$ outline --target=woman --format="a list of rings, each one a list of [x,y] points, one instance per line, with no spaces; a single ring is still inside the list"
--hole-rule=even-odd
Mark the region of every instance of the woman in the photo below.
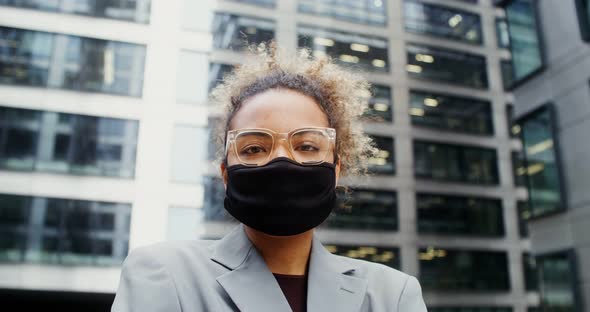
[[[241,223],[219,241],[205,240],[161,243],[134,249],[124,262],[120,284],[112,309],[116,312],[187,311],[310,311],[426,312],[419,283],[416,278],[381,264],[334,255],[324,248],[314,231],[329,215],[335,203],[336,185],[341,174],[357,174],[365,171],[367,158],[376,151],[369,138],[364,135],[357,118],[366,110],[370,84],[356,73],[337,66],[328,57],[310,58],[308,49],[300,49],[299,53],[291,55],[281,51],[271,42],[269,46],[262,44],[251,60],[240,66],[212,92],[212,101],[225,107],[222,134],[224,139],[220,168],[226,190],[225,209]]]

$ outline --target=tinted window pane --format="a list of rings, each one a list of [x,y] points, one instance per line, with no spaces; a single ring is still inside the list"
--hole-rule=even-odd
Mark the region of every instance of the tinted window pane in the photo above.
[[[244,3],[262,6],[271,8],[276,6],[276,0],[231,0],[229,1],[236,2]]]
[[[488,84],[486,63],[486,59],[481,56],[453,50],[408,44],[407,47],[407,55],[408,63],[405,68],[411,78],[430,80],[447,83],[476,88],[487,88]]]
[[[543,215],[563,208],[560,180],[553,134],[553,114],[548,105],[525,116],[520,120],[521,130],[526,166],[525,172],[527,176],[529,196],[532,215],[537,216]]]
[[[519,225],[519,233],[521,237],[528,237],[529,234],[528,229],[528,219],[529,219],[531,215],[530,213],[530,209],[528,205],[528,202],[524,201],[517,201],[517,209]]]
[[[135,159],[138,125],[137,121],[30,110],[4,107],[0,107],[0,133],[7,133],[0,137],[0,168],[15,170],[29,170],[48,171],[86,175],[108,176],[129,178],[134,176]],[[38,142],[39,137],[49,138]]]
[[[323,244],[327,249],[334,254],[347,257],[365,260],[382,264],[398,269],[400,268],[399,249],[390,247],[363,246],[359,246],[335,244]]]
[[[5,37],[11,40],[0,42],[0,83],[19,85],[44,86],[81,91],[99,92],[133,96],[142,96],[143,74],[145,54],[145,46],[127,43],[47,33],[0,27],[0,37]]]
[[[378,122],[389,122],[393,121],[393,108],[391,92],[391,88],[387,86],[379,85],[372,85],[372,96],[369,101],[369,106],[368,110],[365,115],[366,119],[371,121]]]
[[[523,270],[524,274],[525,286],[526,290],[531,291],[538,291],[538,275],[537,268],[536,259],[528,253],[523,253]]]
[[[572,251],[568,252],[561,252],[537,257],[537,266],[540,274],[539,282],[541,298],[541,304],[546,311],[561,311],[570,312],[579,311],[575,296],[576,291],[575,288],[576,283],[574,255]]]
[[[387,174],[391,175],[395,174],[396,170],[394,154],[394,139],[390,137],[371,136],[375,143],[379,151],[375,157],[369,159],[369,166],[368,170],[372,173],[379,174]]]
[[[576,0],[578,19],[580,26],[580,30],[582,37],[586,41],[590,41],[590,0]]]
[[[539,35],[537,31],[538,23],[536,16],[536,3],[532,0],[513,0],[508,2],[505,8],[510,38],[510,47],[512,58],[512,62],[514,69],[514,77],[515,81],[519,81],[542,67],[543,63],[540,40]]]
[[[338,201],[337,205],[333,213],[326,222],[327,226],[337,228],[374,230],[383,230],[396,231],[398,228],[397,203],[397,194],[392,191],[369,190],[363,189],[353,189],[348,195],[343,192],[339,192]]]
[[[274,22],[270,20],[241,16],[223,13],[217,13],[214,18],[212,30],[213,34],[213,44],[214,48],[220,49],[243,50],[247,44],[257,44],[268,41],[274,38]]]
[[[405,27],[406,31],[422,34],[474,44],[482,44],[482,32],[481,23],[479,15],[447,7],[431,4],[409,1],[406,0],[404,7],[405,14],[404,19]]]
[[[91,0],[55,0],[51,1],[45,0],[0,0],[0,5],[4,5],[41,10],[54,12],[80,14],[83,15],[121,20],[142,23],[149,23],[150,8],[151,0],[105,0],[101,1]]]
[[[504,225],[501,201],[497,200],[482,198],[427,194],[422,194],[418,193],[416,198],[417,202],[418,232],[432,234],[437,234],[493,236],[500,237],[504,236]]]
[[[509,35],[507,22],[505,18],[496,18],[495,22],[496,30],[496,38],[498,47],[503,48],[509,48],[510,44],[510,39]]]
[[[78,265],[120,265],[127,253],[129,229],[129,222],[123,222],[129,218],[131,211],[131,204],[98,202],[53,198],[35,197],[0,194],[0,247],[0,262],[21,262]]]
[[[4,84],[38,86],[44,86],[47,84],[51,59],[51,54],[53,50],[54,35],[44,32],[28,31],[17,29],[4,27],[0,27],[0,62],[0,83]]]
[[[223,81],[223,77],[227,74],[232,71],[233,67],[232,65],[226,64],[214,63],[210,63],[209,66],[209,81],[208,86],[210,91]]]
[[[430,92],[410,90],[410,112],[412,123],[416,125],[439,129],[476,134],[493,135],[493,124],[491,114],[491,107],[490,102],[471,98],[453,96]]]
[[[332,17],[336,19],[358,23],[383,26],[387,24],[386,11],[386,5],[385,1],[377,0],[342,0],[338,1],[328,0],[298,0],[298,11],[302,13],[306,13]]]
[[[323,54],[329,55],[339,64],[356,68],[377,72],[389,72],[389,64],[387,44],[386,39],[324,29],[319,29],[316,27],[298,27],[298,37],[299,47],[308,47],[312,49],[315,56]]]
[[[414,148],[415,172],[416,177],[443,180],[454,182],[461,182],[477,184],[498,184],[498,179],[497,158],[496,151],[492,149],[468,146],[453,145],[419,141],[414,141]]]
[[[514,82],[512,68],[512,62],[508,60],[501,60],[500,62],[502,79],[503,87],[504,90],[509,90],[512,86]]]
[[[467,292],[480,291],[506,291],[510,289],[510,284],[506,252],[492,251],[481,251],[435,248],[436,247],[419,248],[420,270],[420,281],[422,286],[425,290],[448,291],[463,291]]]
[[[515,186],[526,186],[526,169],[524,163],[523,155],[522,151],[512,151],[511,154],[513,170],[513,177]]]
[[[227,211],[224,207],[225,189],[221,178],[207,176],[203,178],[204,183],[203,187],[204,187],[203,216],[206,221],[236,221]]]

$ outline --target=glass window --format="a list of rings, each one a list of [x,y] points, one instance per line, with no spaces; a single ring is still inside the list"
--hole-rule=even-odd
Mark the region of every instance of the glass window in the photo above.
[[[208,88],[209,86],[209,92],[213,89],[220,83],[222,82],[225,75],[229,73],[233,70],[233,65],[217,63],[210,63],[209,66],[209,77],[208,82],[209,80]]]
[[[506,307],[493,307],[489,306],[483,307],[474,307],[468,306],[470,307],[428,307],[428,311],[431,312],[512,312],[513,310],[512,308]]]
[[[127,254],[129,235],[129,222],[124,222],[130,218],[131,210],[130,204],[63,199],[0,194],[0,230],[0,262],[21,262],[78,265],[120,265]]]
[[[528,220],[530,217],[530,210],[527,201],[517,201],[517,209],[519,225],[519,231],[520,237],[528,237],[529,233],[528,228]]]
[[[386,2],[382,0],[298,0],[298,11],[302,13],[314,14],[356,23],[385,26],[387,22],[386,7]]]
[[[410,112],[412,123],[415,125],[438,129],[472,134],[491,135],[494,133],[490,102],[476,99],[423,91],[410,90]]]
[[[584,41],[590,41],[590,0],[576,0],[577,9],[578,15],[578,19],[580,26],[581,34]]]
[[[378,148],[378,152],[376,156],[369,159],[369,166],[368,168],[369,172],[376,174],[381,174],[394,175],[396,171],[395,160],[394,155],[394,139],[390,137],[386,137],[371,135],[371,137],[375,143],[376,147]]]
[[[350,193],[338,192],[338,201],[333,213],[326,221],[327,227],[350,229],[377,230],[397,231],[398,227],[397,202],[397,195],[394,191],[359,189],[352,189]]]
[[[178,102],[193,104],[206,104],[208,93],[208,82],[209,61],[207,55],[203,53],[188,51],[184,50],[179,53],[176,88],[176,97]]]
[[[537,256],[536,261],[539,272],[539,286],[541,301],[541,305],[544,311],[562,311],[581,312],[580,303],[577,297],[578,288],[577,290],[576,274],[577,270],[575,262],[575,258],[573,250],[559,252]]]
[[[411,78],[429,80],[469,87],[484,89],[488,87],[487,68],[485,57],[478,55],[453,50],[413,44],[407,44],[407,57],[408,63],[405,68]]]
[[[523,264],[523,268],[525,284],[525,289],[528,291],[538,291],[538,276],[536,260],[534,256],[532,256],[528,253],[523,253],[523,259],[522,257]]]
[[[510,46],[514,76],[514,81],[519,81],[533,74],[544,66],[540,39],[538,31],[538,24],[536,8],[536,1],[532,0],[509,0],[505,6],[506,18],[508,25]]]
[[[276,5],[276,0],[230,0],[230,1],[242,3],[257,5],[265,7],[274,8]]]
[[[500,66],[502,78],[503,88],[505,90],[510,90],[514,82],[513,75],[512,66],[512,62],[508,60],[501,60],[500,62]]]
[[[508,268],[508,261],[506,252],[500,251],[466,250],[437,248],[438,247],[419,248],[420,278],[421,286],[426,290],[449,291],[479,292],[484,291],[506,291],[510,290],[510,280]]]
[[[506,109],[506,114],[507,120],[508,130],[510,137],[517,138],[519,137],[520,129],[520,125],[515,121],[514,116],[514,108],[512,104],[507,104]]]
[[[531,212],[534,217],[543,215],[566,208],[563,204],[559,167],[556,148],[554,142],[554,124],[552,106],[548,104],[522,117],[519,121],[524,152],[526,168],[525,172],[527,176],[529,197]]]
[[[207,176],[203,178],[204,180],[204,191],[203,214],[203,218],[207,221],[237,221],[224,209],[225,189],[221,178],[215,177]]]
[[[206,171],[208,167],[207,156],[207,144],[209,136],[206,128],[183,125],[176,125],[174,128],[174,137],[172,146],[172,150],[170,162],[171,170],[171,177],[172,181],[184,183],[201,183],[203,175]]]
[[[460,182],[478,184],[499,184],[496,151],[492,149],[479,147],[454,145],[422,141],[414,141],[415,175],[420,178],[426,178],[456,182]]]
[[[48,171],[64,173],[131,178],[134,174],[138,125],[137,121],[32,110],[0,107],[0,135],[0,154],[0,168],[12,170],[41,171]],[[47,138],[39,141],[40,137]]]
[[[0,41],[0,83],[16,85],[23,85],[60,88],[79,91],[86,91],[107,93],[140,97],[142,93],[145,52],[145,46],[134,44],[79,37],[2,27],[0,27],[0,37],[9,39]]]
[[[389,72],[388,43],[386,39],[351,33],[321,29],[314,27],[300,26],[298,29],[298,41],[299,47],[306,47],[310,48],[315,56],[322,54],[326,54],[333,58],[339,64],[370,71],[377,72]]]
[[[404,22],[406,31],[421,34],[473,44],[481,45],[483,41],[482,38],[482,32],[481,21],[479,15],[448,7],[406,0],[404,7]]]
[[[513,170],[513,179],[515,186],[526,186],[526,169],[524,163],[523,155],[522,151],[512,151],[511,154]]]
[[[507,22],[505,18],[502,18],[496,17],[495,21],[496,31],[496,36],[497,44],[499,48],[509,48],[510,46],[510,37],[509,35]]]
[[[258,44],[262,42],[266,42],[274,38],[274,30],[275,26],[273,21],[264,19],[242,16],[225,13],[216,13],[213,22],[212,30],[213,38],[213,46],[217,49],[244,50],[248,44]]]
[[[503,216],[502,205],[500,200],[484,198],[443,195],[418,193],[416,196],[417,215],[418,221],[418,232],[426,234],[458,235],[475,236],[501,237],[505,235]]]
[[[0,5],[12,6],[17,7],[47,11],[53,12],[77,14],[95,17],[106,18],[141,23],[149,23],[151,0],[111,0],[107,1],[85,0],[0,0]]]
[[[352,258],[365,260],[378,263],[383,264],[396,269],[400,269],[399,249],[391,247],[363,246],[353,245],[331,244],[327,243],[323,245],[332,253],[338,255]]]
[[[369,101],[368,110],[364,116],[367,120],[375,122],[393,122],[393,106],[391,92],[391,88],[388,86],[373,84],[371,89],[372,95]]]

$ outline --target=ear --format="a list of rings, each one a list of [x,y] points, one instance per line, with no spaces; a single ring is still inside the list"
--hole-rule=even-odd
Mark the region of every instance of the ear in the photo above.
[[[227,190],[227,182],[228,178],[227,173],[226,166],[224,162],[221,162],[220,166],[220,170],[222,177],[225,190],[226,188]]]

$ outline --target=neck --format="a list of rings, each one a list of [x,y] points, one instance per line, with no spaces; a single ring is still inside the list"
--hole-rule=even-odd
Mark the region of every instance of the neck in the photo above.
[[[265,261],[268,267],[272,273],[294,275],[302,275],[306,274],[308,261],[310,255],[313,236],[313,229],[300,234],[288,236],[277,236],[269,235],[244,225],[245,232],[250,240],[257,249]]]

